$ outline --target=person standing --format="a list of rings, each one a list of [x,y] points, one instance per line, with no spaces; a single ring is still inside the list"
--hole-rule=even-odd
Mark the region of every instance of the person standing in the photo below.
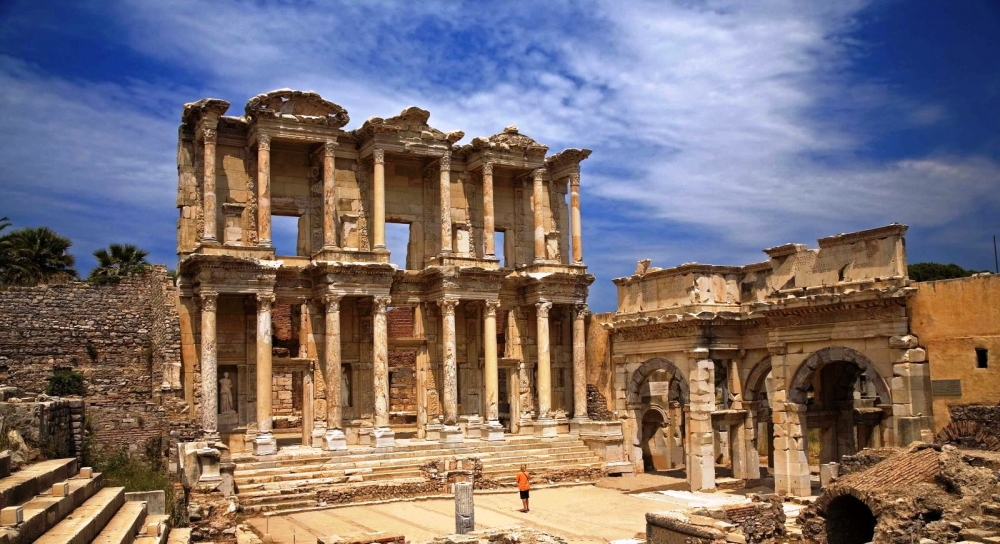
[[[526,465],[522,464],[520,468],[520,472],[517,473],[516,480],[518,486],[520,497],[522,501],[523,507],[519,512],[529,512],[529,502],[530,480]]]

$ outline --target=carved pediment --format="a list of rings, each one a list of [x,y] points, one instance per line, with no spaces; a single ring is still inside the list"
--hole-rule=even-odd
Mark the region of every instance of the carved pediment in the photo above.
[[[345,126],[350,120],[347,110],[339,105],[323,99],[318,93],[311,91],[297,91],[289,89],[280,89],[256,96],[248,101],[245,108],[245,113],[248,118],[261,116],[280,117],[293,117],[302,122],[315,122],[337,128]]]
[[[432,127],[428,123],[430,112],[415,106],[410,106],[402,111],[399,115],[385,119],[380,117],[370,117],[357,132],[359,137],[363,139],[379,133],[395,133],[406,132],[419,134],[419,138],[423,140],[446,142],[450,145],[464,138],[464,131],[454,131],[446,133]]]
[[[196,102],[184,104],[182,115],[182,121],[193,126],[203,117],[210,114],[217,116],[222,116],[228,109],[231,103],[221,99],[205,98]]]
[[[592,151],[588,149],[570,148],[562,151],[546,159],[546,166],[552,170],[556,170],[570,166],[575,166],[590,156]]]
[[[473,150],[479,150],[496,149],[507,150],[516,149],[524,151],[540,151],[544,154],[549,148],[528,136],[520,133],[516,126],[507,126],[502,133],[495,134],[487,138],[479,137],[473,139],[471,146]]]

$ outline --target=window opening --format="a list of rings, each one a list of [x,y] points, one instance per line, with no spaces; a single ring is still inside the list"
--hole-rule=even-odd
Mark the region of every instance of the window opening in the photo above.
[[[988,349],[984,348],[975,348],[976,356],[976,365],[978,369],[984,369],[988,368]]]
[[[402,270],[413,269],[409,265],[410,223],[395,223],[387,221],[385,225],[386,243],[387,248],[390,252],[390,262],[396,265]]]
[[[496,230],[494,233],[494,251],[495,255],[499,260],[499,264],[502,268],[507,266],[506,250],[505,241],[505,232],[501,230]]]
[[[272,229],[272,243],[275,249],[275,254],[281,256],[295,256],[300,255],[299,250],[299,216],[293,216],[272,215],[271,219]]]

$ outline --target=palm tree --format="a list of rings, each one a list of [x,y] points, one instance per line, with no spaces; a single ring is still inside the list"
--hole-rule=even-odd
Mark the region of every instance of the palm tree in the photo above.
[[[72,242],[46,227],[22,228],[11,232],[0,239],[0,251],[3,255],[0,264],[0,284],[7,285],[31,286],[39,284],[63,283],[76,279],[76,272],[73,268],[76,259],[68,252]],[[10,223],[4,220],[4,228]]]
[[[149,253],[131,244],[111,244],[107,249],[102,248],[93,252],[94,257],[98,259],[98,266],[91,271],[89,279],[100,282],[105,281],[116,281],[122,277],[144,272],[150,265],[145,259]]]

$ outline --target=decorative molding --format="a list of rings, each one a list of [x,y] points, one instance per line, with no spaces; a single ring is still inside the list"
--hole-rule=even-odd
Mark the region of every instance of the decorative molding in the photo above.
[[[590,313],[588,304],[584,303],[578,303],[574,305],[574,319],[585,319]]]

